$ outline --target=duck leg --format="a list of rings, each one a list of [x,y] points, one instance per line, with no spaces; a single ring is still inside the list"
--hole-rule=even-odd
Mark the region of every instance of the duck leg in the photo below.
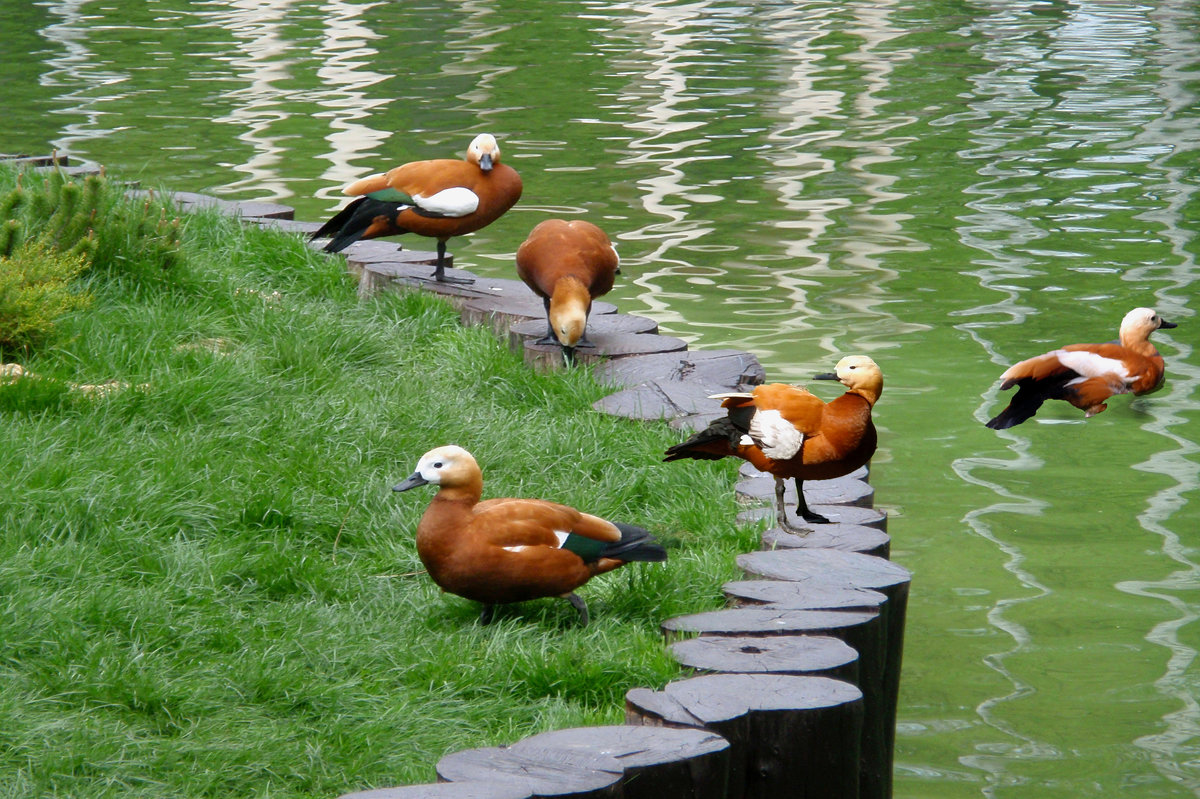
[[[802,481],[798,478],[793,478],[798,496],[797,509],[797,514],[810,523],[816,523],[825,524],[830,523],[830,519],[809,509],[804,496]]]
[[[589,616],[587,607],[585,601],[575,593],[569,593],[563,596],[571,605],[577,609],[580,615],[581,626],[587,626],[589,622]]]
[[[785,479],[776,478],[775,487],[777,522],[778,527],[788,532],[798,535],[807,535],[812,530],[792,524],[788,518],[784,497],[786,484]],[[803,494],[801,481],[794,480],[798,494],[798,500],[797,515],[809,522],[816,523],[826,523],[830,521],[825,517],[811,511],[806,505]]]
[[[479,621],[481,625],[489,625],[493,620],[496,607],[494,604],[484,604],[480,616]]]
[[[550,297],[544,297],[543,302],[547,319],[547,333],[542,337],[533,342],[539,345],[556,345],[559,343],[549,318],[550,304]]]
[[[449,277],[444,274],[445,265],[446,241],[439,239],[437,243],[437,259],[433,279],[438,282],[461,284],[472,284],[475,280],[467,278],[457,278]]]

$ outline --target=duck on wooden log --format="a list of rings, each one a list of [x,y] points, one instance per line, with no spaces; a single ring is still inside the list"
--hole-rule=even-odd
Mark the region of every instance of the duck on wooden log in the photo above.
[[[538,499],[493,499],[481,502],[483,475],[474,457],[463,448],[454,445],[435,448],[421,457],[413,474],[393,488],[401,492],[432,483],[440,488],[417,525],[417,552],[435,583],[444,590],[484,604],[480,621],[490,624],[496,605],[546,597],[565,597],[579,612],[582,624],[588,624],[587,604],[573,591],[595,576],[634,561],[665,561],[668,553],[646,530],[629,524],[611,522],[564,505]]]
[[[465,160],[438,159],[408,163],[381,174],[358,180],[345,188],[344,193],[358,198],[340,211],[312,235],[312,239],[331,238],[324,250],[336,253],[358,240],[411,233],[437,239],[437,259],[433,280],[471,282],[465,278],[449,278],[445,275],[447,239],[476,231],[495,221],[518,201],[522,193],[522,181],[515,170],[500,162],[500,148],[494,136],[485,133],[475,137],[468,148]]]
[[[779,383],[759,386],[752,393],[734,392],[719,395],[728,414],[691,438],[666,450],[666,460],[740,458],[775,477],[778,525],[789,532],[803,535],[807,530],[788,521],[784,501],[784,481],[790,477],[796,484],[798,514],[809,523],[829,523],[827,518],[810,510],[804,500],[803,480],[836,478],[864,466],[876,450],[877,436],[870,414],[884,387],[882,373],[874,361],[867,356],[848,356],[840,360],[834,373],[817,375],[815,379],[840,380],[848,392],[828,403],[802,388]]]
[[[594,299],[609,292],[619,271],[619,258],[609,238],[601,228],[585,220],[548,219],[536,225],[516,253],[516,273],[544,302],[548,326],[547,333],[536,343],[547,344],[559,343],[568,358],[577,347],[593,347],[586,334],[587,320]]]

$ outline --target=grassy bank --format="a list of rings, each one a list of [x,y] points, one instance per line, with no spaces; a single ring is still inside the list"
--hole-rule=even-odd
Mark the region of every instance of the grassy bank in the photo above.
[[[754,534],[735,530],[731,464],[660,464],[661,453],[677,432],[596,414],[589,404],[604,393],[585,372],[536,375],[484,330],[462,328],[450,306],[425,294],[389,295],[361,304],[340,260],[313,253],[293,236],[243,228],[218,214],[198,214],[184,219],[181,256],[168,274],[95,268],[84,276],[93,304],[60,320],[54,342],[20,357],[34,377],[0,384],[0,521],[0,795],[331,797],[348,790],[433,780],[433,762],[446,751],[504,742],[547,728],[620,721],[622,695],[632,685],[657,686],[676,676],[656,624],[668,616],[719,605],[721,581],[733,575],[733,553],[752,548]],[[503,610],[490,628],[477,626],[478,605],[438,592],[421,570],[412,535],[429,493],[389,491],[426,449],[455,442],[473,451],[485,471],[485,495],[542,496],[648,527],[671,548],[666,566],[638,564],[596,579],[582,590],[594,621],[582,630],[565,601],[533,602]],[[72,387],[111,383],[119,387],[97,396]]]

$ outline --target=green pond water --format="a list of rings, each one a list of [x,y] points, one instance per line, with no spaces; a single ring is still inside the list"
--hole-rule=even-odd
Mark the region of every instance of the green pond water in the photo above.
[[[533,225],[550,216],[583,216],[603,226],[618,243],[624,274],[611,298],[626,312],[647,315],[697,348],[739,347],[759,355],[771,380],[803,382],[847,353],[869,353],[884,369],[887,387],[876,411],[882,441],[871,474],[879,505],[889,510],[894,560],[913,571],[896,756],[898,797],[1174,797],[1200,794],[1200,539],[1197,321],[1193,309],[1200,210],[1200,15],[1194,2],[726,2],[357,2],[350,0],[0,1],[5,36],[0,46],[1,152],[45,153],[55,148],[152,185],[295,205],[299,218],[317,221],[339,206],[344,183],[407,160],[460,156],[474,133],[490,130],[526,183],[521,204],[489,228],[451,244],[458,266],[511,278],[513,253]],[[1060,402],[1014,430],[996,433],[981,424],[1002,406],[995,379],[1009,363],[1068,342],[1112,340],[1124,312],[1149,305],[1180,326],[1154,337],[1169,364],[1165,388],[1149,398],[1118,397],[1093,420]],[[431,249],[431,241],[406,237],[406,247]]]

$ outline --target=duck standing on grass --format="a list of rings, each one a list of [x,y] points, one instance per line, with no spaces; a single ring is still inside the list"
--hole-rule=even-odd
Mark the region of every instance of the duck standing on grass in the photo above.
[[[421,457],[414,473],[393,488],[401,492],[430,483],[440,487],[418,524],[416,541],[418,553],[435,583],[445,591],[483,603],[481,623],[491,623],[496,604],[519,602],[544,597],[565,597],[579,612],[583,625],[589,622],[587,606],[573,591],[593,577],[634,561],[665,561],[666,551],[645,529],[602,519],[558,503],[532,499],[493,499],[482,502],[482,473],[474,457],[460,446],[438,446]]]
[[[468,279],[448,278],[444,275],[446,243],[449,238],[474,232],[496,220],[518,201],[522,193],[522,182],[516,171],[500,162],[500,149],[492,134],[480,134],[470,143],[465,160],[441,159],[411,162],[384,173],[361,179],[345,188],[344,194],[360,197],[340,211],[312,235],[312,239],[331,237],[324,251],[338,252],[358,240],[410,233],[437,239],[437,258],[434,279],[443,282],[473,282]]]
[[[537,344],[560,344],[568,356],[577,346],[586,347],[594,346],[586,339],[586,324],[593,300],[612,290],[615,275],[619,273],[619,258],[608,237],[598,226],[583,220],[548,219],[535,226],[518,250],[516,256],[517,275],[543,300],[547,314],[548,332]]]
[[[1161,388],[1165,375],[1165,361],[1148,339],[1155,330],[1176,328],[1176,324],[1168,322],[1150,308],[1140,307],[1129,311],[1121,322],[1118,341],[1099,344],[1074,344],[1016,363],[1002,374],[1001,391],[1018,385],[1018,391],[1005,409],[985,424],[991,429],[1007,429],[1030,419],[1047,399],[1063,400],[1086,412],[1088,418],[1107,409],[1106,400],[1114,394],[1131,393],[1139,396]]]
[[[777,522],[783,530],[802,535],[809,531],[789,523],[784,502],[785,479],[793,478],[797,493],[797,514],[810,523],[829,523],[829,519],[808,509],[804,496],[802,481],[830,479],[845,475],[867,464],[877,447],[877,435],[870,412],[882,393],[882,370],[867,356],[846,356],[838,362],[835,372],[816,375],[813,379],[841,381],[848,391],[827,404],[804,388],[779,383],[757,386],[754,391],[716,394],[729,413],[687,440],[666,450],[666,460],[739,457],[775,478]]]

